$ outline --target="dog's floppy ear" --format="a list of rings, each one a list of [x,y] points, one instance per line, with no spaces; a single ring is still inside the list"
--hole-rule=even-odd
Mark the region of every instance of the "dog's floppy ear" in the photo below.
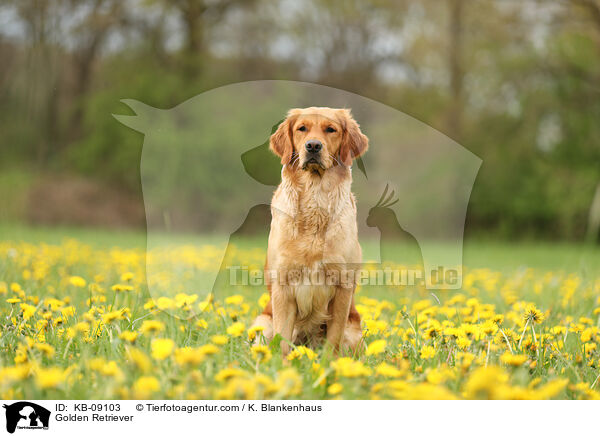
[[[290,110],[285,120],[281,122],[276,131],[270,136],[269,147],[275,154],[281,158],[281,164],[284,165],[289,163],[292,157],[293,152],[292,131],[293,124],[297,117],[294,110]]]
[[[368,139],[361,131],[359,125],[352,116],[350,110],[346,109],[341,109],[339,112],[340,122],[343,128],[343,134],[342,141],[340,145],[340,157],[343,164],[350,167],[352,164],[352,160],[362,155],[367,151],[369,143]]]

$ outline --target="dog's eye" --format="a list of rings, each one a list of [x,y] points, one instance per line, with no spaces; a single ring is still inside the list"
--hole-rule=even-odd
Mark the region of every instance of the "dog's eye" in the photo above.
[[[327,131],[325,132],[332,133],[337,131],[332,127],[330,126],[325,129]]]
[[[301,126],[296,130],[304,132],[305,130],[306,132],[306,128],[305,126]]]

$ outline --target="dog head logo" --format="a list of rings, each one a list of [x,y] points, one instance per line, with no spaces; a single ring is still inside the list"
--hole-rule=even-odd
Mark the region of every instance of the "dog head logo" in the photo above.
[[[369,152],[354,161],[353,190],[356,194],[360,240],[378,240],[381,246],[378,262],[386,262],[387,245],[397,253],[403,250],[389,235],[404,233],[421,254],[427,289],[457,289],[461,287],[463,230],[470,193],[481,162],[479,158],[443,134],[400,111],[360,96],[340,90],[308,83],[281,81],[258,81],[230,85],[203,93],[171,109],[156,109],[134,100],[123,100],[136,115],[115,115],[116,120],[145,135],[140,168],[147,223],[147,279],[150,292],[154,299],[165,295],[185,308],[188,303],[205,300],[210,293],[222,288],[230,279],[232,265],[238,269],[250,268],[259,269],[264,262],[264,251],[249,249],[241,259],[239,253],[246,248],[243,241],[237,244],[235,236],[256,228],[268,231],[270,219],[269,206],[274,187],[280,183],[281,159],[269,150],[268,141],[290,108],[317,106],[350,108],[362,131],[369,139]],[[454,271],[453,281],[436,275],[439,271]],[[168,251],[172,264],[152,253]],[[211,243],[194,237],[193,233],[210,235]],[[390,228],[380,225],[386,217],[395,219]],[[376,203],[385,190],[384,202]],[[266,239],[257,244],[266,249]],[[169,251],[174,245],[185,248]],[[281,211],[293,215],[293,210]]]
[[[4,405],[6,417],[6,428],[9,433],[14,433],[16,429],[48,429],[51,412],[45,408],[34,403],[23,401],[8,405]]]

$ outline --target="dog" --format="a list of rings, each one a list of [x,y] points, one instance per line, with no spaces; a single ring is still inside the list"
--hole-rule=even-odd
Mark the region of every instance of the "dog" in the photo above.
[[[353,160],[364,154],[369,146],[368,138],[362,133],[350,110],[321,107],[311,107],[302,109],[291,109],[284,120],[270,137],[269,148],[282,160],[281,182],[274,193],[271,204],[271,222],[265,268],[265,281],[271,297],[262,314],[255,319],[253,326],[262,328],[262,333],[268,342],[278,333],[282,338],[280,344],[283,357],[290,352],[290,344],[302,344],[317,348],[326,340],[335,355],[360,352],[364,346],[360,316],[355,307],[354,294],[358,270],[362,262],[361,248],[358,240],[356,202],[351,189]]]

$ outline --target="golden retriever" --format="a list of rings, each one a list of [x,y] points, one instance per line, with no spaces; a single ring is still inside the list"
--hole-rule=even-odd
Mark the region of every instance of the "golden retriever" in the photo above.
[[[362,155],[368,149],[368,139],[362,132],[348,109],[336,109],[321,107],[312,107],[301,109],[292,109],[270,138],[270,149],[281,158],[282,168],[281,182],[273,196],[271,204],[272,221],[269,235],[265,276],[271,298],[263,313],[256,318],[253,325],[263,327],[263,335],[269,341],[277,334],[282,335],[281,349],[284,356],[290,352],[289,343],[317,346],[326,338],[336,354],[349,352],[354,354],[363,347],[360,317],[354,305],[354,293],[356,285],[356,273],[362,262],[361,248],[358,241],[355,198],[351,191],[351,168],[353,159]]]

